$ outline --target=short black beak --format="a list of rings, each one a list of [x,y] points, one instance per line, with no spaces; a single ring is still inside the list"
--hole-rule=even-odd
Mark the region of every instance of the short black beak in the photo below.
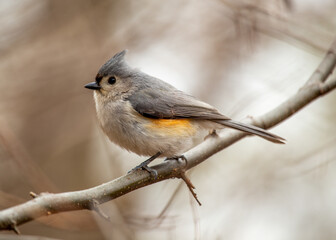
[[[87,84],[83,87],[93,90],[97,90],[101,89],[101,86],[98,85],[97,82],[92,82]]]

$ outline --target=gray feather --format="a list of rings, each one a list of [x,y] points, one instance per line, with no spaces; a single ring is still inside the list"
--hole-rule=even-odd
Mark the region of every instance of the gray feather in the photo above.
[[[144,116],[152,118],[172,119],[187,118],[209,120],[221,120],[230,119],[219,113],[216,109],[207,104],[196,99],[176,89],[169,89],[168,92],[166,88],[156,89],[151,88],[139,90],[131,95],[127,98],[135,110]]]
[[[104,64],[102,66],[99,70],[97,76],[99,76],[103,77],[109,75],[115,75],[121,77],[128,77],[132,75],[133,73],[132,69],[126,62],[124,58],[126,53],[127,53],[127,49],[122,51],[116,54],[111,58]]]
[[[124,100],[128,100],[136,111],[142,115],[149,118],[168,119],[175,119],[188,118],[198,120],[207,120],[215,122],[234,129],[257,135],[267,140],[277,143],[284,143],[284,139],[261,128],[254,126],[236,122],[218,112],[214,107],[195,98],[183,92],[178,90],[170,84],[148,75],[136,69],[132,68],[125,62],[124,57],[127,51],[125,50],[116,54],[101,67],[97,75],[98,79],[104,76],[116,76],[124,82],[125,89],[121,90],[123,95]]]
[[[251,125],[245,124],[231,120],[226,120],[222,121],[214,121],[228,127],[235,129],[252,134],[259,136],[263,138],[272,142],[277,143],[283,144],[285,143],[285,139],[278,136],[270,132],[258,127]]]

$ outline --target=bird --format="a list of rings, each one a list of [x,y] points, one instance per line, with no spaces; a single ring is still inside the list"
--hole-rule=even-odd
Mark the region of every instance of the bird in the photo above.
[[[271,142],[281,144],[285,143],[285,139],[261,128],[233,120],[222,114],[214,107],[188,94],[161,80],[132,67],[125,61],[126,49],[116,54],[100,67],[94,82],[86,84],[85,88],[93,90],[97,117],[100,127],[110,140],[124,149],[142,156],[150,157],[130,171],[144,169],[157,178],[157,171],[147,165],[160,156],[169,159],[175,159],[184,158],[183,154],[194,146],[210,132],[227,127],[258,136]]]

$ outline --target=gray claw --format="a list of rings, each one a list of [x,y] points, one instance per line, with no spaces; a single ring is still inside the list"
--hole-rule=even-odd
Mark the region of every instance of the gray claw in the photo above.
[[[158,176],[158,174],[157,170],[154,169],[149,167],[146,165],[144,165],[140,164],[140,165],[136,167],[129,171],[128,170],[128,174],[138,170],[144,170],[150,173],[150,174],[155,180]]]

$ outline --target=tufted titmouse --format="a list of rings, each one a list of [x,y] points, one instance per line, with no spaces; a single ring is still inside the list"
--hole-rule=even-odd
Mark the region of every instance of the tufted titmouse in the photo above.
[[[137,154],[151,157],[132,170],[144,169],[156,176],[156,171],[147,165],[159,156],[170,158],[184,157],[180,155],[195,146],[196,140],[203,137],[212,130],[228,127],[256,135],[275,143],[284,143],[284,139],[261,128],[234,121],[218,112],[215,108],[177,89],[169,84],[131,67],[125,62],[124,58],[126,51],[124,50],[114,56],[101,67],[94,82],[85,85],[86,88],[94,90],[94,97],[98,119],[101,127],[110,140],[125,149]]]

